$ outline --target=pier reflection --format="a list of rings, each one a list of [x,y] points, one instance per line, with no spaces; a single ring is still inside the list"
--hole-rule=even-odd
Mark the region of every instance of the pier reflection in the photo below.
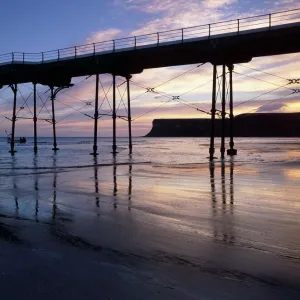
[[[59,209],[57,201],[57,187],[60,184],[59,179],[60,179],[58,175],[59,173],[57,169],[57,161],[56,154],[54,154],[53,157],[52,171],[53,171],[52,194],[52,210],[50,224],[49,229],[49,233],[60,242],[68,243],[76,247],[77,237],[73,236],[70,232],[70,224],[73,223],[73,215],[71,212],[67,212],[62,209]]]
[[[12,181],[11,181],[13,189],[12,190],[12,194],[14,202],[12,206],[15,212],[11,215],[15,217],[13,218],[19,219],[19,195],[17,178],[16,173],[16,166],[17,162],[15,157],[13,155],[12,157],[12,162],[10,176]],[[2,218],[0,218],[0,241],[2,240],[7,241],[11,243],[19,244],[23,242],[22,241],[18,236],[16,231],[14,227],[9,224],[6,223],[4,218],[2,223]],[[3,216],[7,214],[6,209],[5,205],[3,211],[1,210],[1,216]],[[9,219],[11,217],[10,213],[9,215]],[[1,204],[1,208],[2,208],[2,202]],[[9,207],[11,207],[9,202]]]
[[[118,207],[118,179],[117,170],[118,166],[114,161],[113,170],[113,204],[115,211]],[[128,186],[127,190],[128,204],[128,208],[129,212],[131,210],[132,200],[132,164],[129,164],[128,167]]]
[[[216,182],[216,178],[215,173],[217,168],[214,162],[211,162],[209,166],[210,176],[211,194],[212,208],[213,236],[218,240],[220,240],[226,243],[235,243],[234,220],[234,163],[232,160],[229,162],[229,166],[222,160],[220,169],[221,173],[220,181],[221,183],[220,189],[221,193],[217,193]],[[226,169],[229,167],[230,176],[229,181],[229,196],[228,193],[228,182],[226,179]],[[218,199],[217,195],[220,195],[220,198]]]
[[[21,218],[31,220],[37,222],[48,222],[56,226],[60,223],[69,222],[76,216],[60,209],[58,199],[59,190],[62,186],[64,176],[59,175],[63,171],[57,164],[57,155],[54,154],[51,158],[51,167],[39,169],[41,156],[35,155],[32,159],[32,169],[18,169],[16,156],[12,157],[12,161],[10,175],[8,178],[8,182],[12,200],[6,208],[9,216],[17,219]],[[113,196],[112,201],[113,209],[117,210],[121,202],[130,212],[132,207],[132,198],[133,182],[132,178],[133,164],[124,165],[120,165],[115,162],[111,167],[104,167],[103,172],[103,181],[101,181],[101,165],[98,164],[97,158],[95,158],[94,163],[91,167],[93,182],[87,181],[87,193],[89,193],[92,200],[92,206],[97,208],[97,210],[93,210],[99,217],[101,205],[101,189],[104,194],[109,194]],[[67,189],[62,189],[62,199],[70,199],[73,195],[70,189],[70,195]],[[107,168],[110,168],[112,178],[107,180]],[[27,193],[27,186],[31,188],[31,194]],[[69,204],[63,203],[62,208],[67,207]],[[24,178],[24,172],[31,175]],[[78,202],[78,206],[86,204]],[[42,199],[50,202],[41,201]],[[90,210],[87,206],[85,209]]]
[[[129,212],[131,210],[132,200],[131,201],[132,195],[132,166],[130,163],[129,167],[128,178],[129,182],[128,185],[128,208]]]
[[[53,172],[53,182],[52,187],[53,185],[53,193],[52,210],[52,221],[54,222],[56,218],[57,212],[57,202],[56,204],[57,192],[56,188],[57,186],[57,180],[56,163],[56,156],[54,153],[53,158],[53,166],[52,164]]]
[[[114,204],[114,209],[117,209],[118,204],[117,201],[117,194],[118,190],[117,181],[117,170],[116,159],[114,155],[113,162],[113,188]]]
[[[17,182],[16,166],[17,164],[16,157],[12,156],[12,168],[11,173],[13,188],[13,196],[15,204],[15,218],[19,219],[19,196]]]
[[[58,192],[57,187],[61,184],[59,175],[59,171],[57,169],[57,161],[56,154],[54,154],[53,157],[52,171],[53,175],[52,190],[52,210],[51,214],[52,224],[53,225],[55,226],[56,230],[63,230],[64,226],[65,223],[69,223],[72,222],[72,214],[63,210],[59,208],[57,201]]]
[[[99,191],[99,187],[98,170],[98,163],[97,156],[95,156],[94,159],[94,176],[95,192],[95,201],[96,207],[100,207],[99,203],[100,203]]]
[[[39,222],[39,216],[38,218],[39,208],[39,185],[38,178],[39,178],[37,166],[38,166],[38,156],[36,153],[33,158],[34,174],[34,182],[35,200],[35,218],[36,222]]]

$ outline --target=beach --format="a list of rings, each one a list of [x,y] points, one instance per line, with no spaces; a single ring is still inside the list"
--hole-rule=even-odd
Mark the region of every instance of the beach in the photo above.
[[[16,156],[10,157],[4,138],[1,142],[0,195],[0,285],[4,299],[15,299],[19,297],[34,299],[84,299],[300,299],[300,186],[300,139],[236,139],[237,156],[223,161],[217,159],[212,163],[208,162],[208,139],[200,138],[155,139],[135,138],[133,154],[128,156],[127,138],[118,139],[118,154],[114,159],[111,153],[111,138],[99,139],[99,156],[95,159],[90,154],[92,147],[92,138],[60,138],[57,153],[52,152],[51,139],[44,137],[39,145],[39,152],[34,156],[31,139],[26,145],[18,146]],[[216,157],[219,150],[216,145]]]

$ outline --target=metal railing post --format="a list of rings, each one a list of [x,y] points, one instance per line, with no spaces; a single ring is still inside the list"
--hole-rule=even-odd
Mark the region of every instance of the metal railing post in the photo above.
[[[157,33],[157,47],[159,44],[159,33]]]
[[[136,36],[134,36],[134,47],[136,50],[137,45]]]
[[[211,32],[211,24],[209,24],[209,35],[208,36],[210,40]]]
[[[93,50],[94,52],[93,53],[95,57],[96,50],[95,43],[93,43]]]
[[[23,65],[25,62],[25,53],[23,51]]]
[[[269,31],[271,28],[271,14],[269,14]]]
[[[240,29],[240,20],[238,18],[237,21],[238,31],[237,31],[239,35]]]
[[[14,61],[14,52],[12,52],[12,64]]]
[[[184,38],[184,28],[181,29],[182,42],[183,44]]]
[[[42,51],[41,55],[42,53],[42,64],[44,61],[44,53]]]
[[[115,52],[115,40],[113,40],[113,52]]]
[[[60,59],[60,50],[58,48],[57,52],[58,50],[58,62]]]
[[[77,58],[77,50],[76,46],[74,46],[75,52],[75,58]]]

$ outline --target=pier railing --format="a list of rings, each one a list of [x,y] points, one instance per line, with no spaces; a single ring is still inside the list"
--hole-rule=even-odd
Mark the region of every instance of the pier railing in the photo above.
[[[183,43],[200,39],[209,39],[219,37],[223,35],[238,35],[257,30],[266,31],[283,26],[300,22],[300,9],[296,9],[285,11],[226,21],[178,29],[148,34],[106,41],[94,43],[60,49],[38,53],[34,53],[14,52],[0,55],[0,65],[7,64],[31,64],[44,63],[63,60],[68,60],[104,54],[117,52],[134,50],[146,47],[158,47],[170,44]]]

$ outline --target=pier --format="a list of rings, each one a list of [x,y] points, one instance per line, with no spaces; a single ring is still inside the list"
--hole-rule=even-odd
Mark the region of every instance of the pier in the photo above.
[[[94,142],[92,152],[93,157],[99,154],[97,141],[98,133],[99,109],[99,74],[110,74],[112,78],[112,114],[107,116],[112,117],[113,135],[112,154],[117,155],[116,132],[116,119],[120,118],[128,122],[129,148],[129,154],[133,151],[131,130],[132,122],[130,93],[131,75],[141,73],[147,69],[195,64],[199,67],[209,62],[212,66],[212,107],[210,111],[198,110],[210,116],[211,120],[211,131],[209,153],[209,159],[213,161],[215,153],[215,122],[216,114],[220,114],[222,121],[221,149],[221,158],[225,157],[226,149],[228,155],[232,156],[237,154],[234,143],[234,105],[233,93],[234,89],[233,74],[235,64],[246,63],[257,57],[295,53],[300,52],[300,45],[297,38],[300,33],[300,9],[286,11],[197,26],[130,37],[37,53],[28,53],[14,52],[0,55],[0,87],[9,86],[13,94],[13,109],[11,119],[11,134],[10,151],[12,155],[16,152],[14,142],[17,115],[18,85],[26,83],[33,83],[34,112],[32,118],[34,122],[34,152],[38,152],[37,141],[37,121],[46,121],[52,124],[53,130],[53,151],[59,151],[56,136],[55,99],[62,90],[70,88],[72,79],[76,77],[96,75],[95,87],[95,108],[93,116],[88,116],[94,121]],[[37,89],[37,84],[49,87],[51,94],[51,119],[38,118],[36,109]],[[127,116],[121,116],[117,114],[116,100],[118,96],[117,91],[116,77],[122,77],[126,83],[127,111]],[[226,129],[225,122],[229,116],[229,149],[225,144]],[[216,104],[218,100],[223,104],[221,111],[216,111]],[[155,87],[145,87],[147,92],[156,93]],[[299,79],[288,79],[291,85],[299,83]],[[180,101],[179,96],[173,95],[169,101]],[[225,102],[229,101],[230,111],[226,113]],[[221,84],[221,90],[218,99],[217,84]],[[299,93],[300,89],[291,89],[292,93]]]

